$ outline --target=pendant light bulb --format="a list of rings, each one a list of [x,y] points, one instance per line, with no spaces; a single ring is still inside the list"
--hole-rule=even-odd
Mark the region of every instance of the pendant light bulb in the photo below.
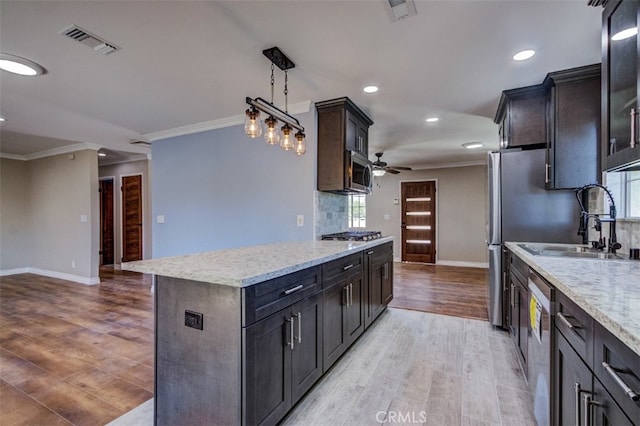
[[[294,149],[295,153],[299,156],[303,155],[306,151],[305,136],[301,131],[298,131],[295,135],[296,141]]]
[[[282,137],[280,141],[280,145],[283,150],[288,151],[292,150],[294,147],[292,131],[293,129],[287,124],[286,124],[281,128],[282,132]]]
[[[256,138],[262,135],[262,126],[260,120],[260,112],[254,107],[250,108],[252,109],[247,109],[245,115],[246,113],[244,128],[246,135],[252,138]]]
[[[269,116],[265,121],[266,126],[265,135],[264,135],[266,143],[270,145],[275,145],[279,144],[280,140],[280,132],[277,125],[277,120],[273,116]]]

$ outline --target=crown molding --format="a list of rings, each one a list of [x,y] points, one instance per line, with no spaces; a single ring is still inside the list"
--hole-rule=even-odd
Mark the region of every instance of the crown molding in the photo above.
[[[146,134],[142,136],[151,142],[164,139],[192,134],[229,127],[243,124],[245,119],[245,114],[240,114],[229,117],[202,122],[160,131]],[[309,112],[311,108],[311,100],[294,103],[289,108],[288,114],[297,114]]]
[[[97,151],[103,147],[100,145],[89,143],[76,143],[78,144],[68,145],[25,155],[20,155],[0,153],[0,158],[4,158],[23,161],[29,161],[42,158],[63,154],[75,152],[88,149]]]

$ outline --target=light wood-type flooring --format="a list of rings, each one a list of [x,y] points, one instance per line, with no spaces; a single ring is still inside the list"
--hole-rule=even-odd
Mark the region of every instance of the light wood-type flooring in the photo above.
[[[64,424],[101,425],[152,425],[153,407],[153,295],[150,291],[150,276],[107,270],[101,271],[102,283],[98,286],[87,286],[28,274],[0,278],[0,425]],[[527,399],[528,394],[507,333],[490,328],[487,322],[393,308],[387,310],[370,329],[298,405],[284,422],[289,425],[330,424],[416,423],[447,425],[527,425],[533,422]],[[430,286],[434,278],[410,265],[394,264],[396,298],[402,295],[407,284],[413,285],[410,275]],[[459,285],[469,271],[469,284],[477,279],[469,268],[440,269],[436,266],[431,275],[447,272],[437,283],[442,284],[448,279]],[[403,276],[405,265],[412,271]]]

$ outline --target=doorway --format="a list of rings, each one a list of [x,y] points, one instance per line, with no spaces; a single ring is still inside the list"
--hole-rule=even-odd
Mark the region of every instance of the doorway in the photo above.
[[[435,246],[436,238],[436,181],[420,181],[418,182],[401,182],[402,211],[401,230],[402,262],[436,263],[436,250]]]
[[[122,221],[123,247],[122,262],[141,260],[143,256],[143,223],[142,200],[142,175],[122,176]]]
[[[100,266],[114,264],[115,254],[114,255],[115,245],[114,218],[114,177],[100,179],[99,189],[100,195],[100,249],[99,253],[100,257]]]

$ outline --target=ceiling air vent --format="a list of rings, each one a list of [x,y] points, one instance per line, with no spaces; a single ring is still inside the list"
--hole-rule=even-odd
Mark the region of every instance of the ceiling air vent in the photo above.
[[[416,15],[417,13],[414,1],[412,0],[385,0],[388,4],[390,8],[391,17],[393,21],[397,21],[406,18],[406,17]]]
[[[120,49],[118,46],[75,25],[71,25],[71,26],[60,31],[59,33],[69,38],[77,41],[91,48],[97,52],[106,55],[110,54]]]

